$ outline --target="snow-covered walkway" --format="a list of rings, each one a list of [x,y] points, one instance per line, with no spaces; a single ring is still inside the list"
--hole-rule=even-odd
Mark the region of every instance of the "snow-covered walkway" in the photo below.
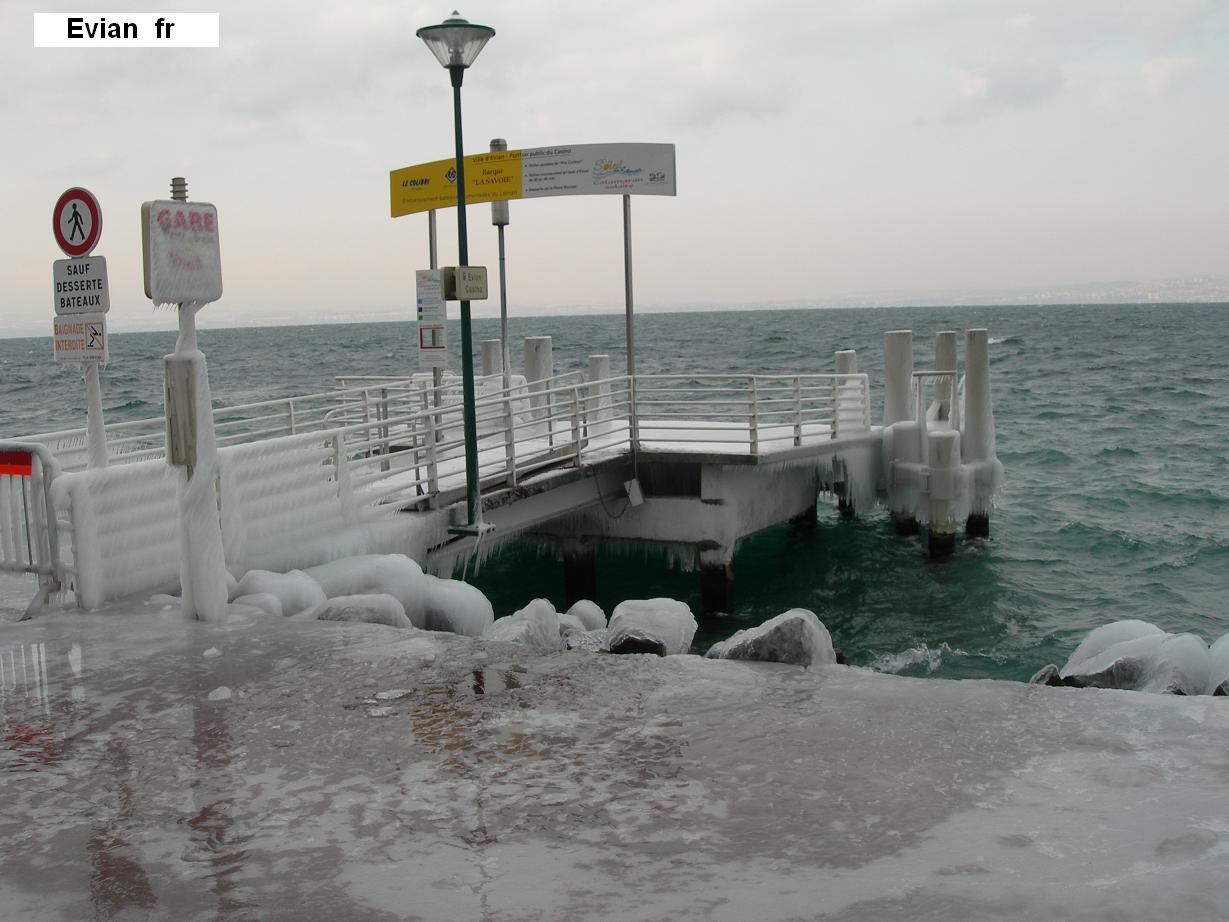
[[[60,919],[463,920],[1036,919],[1220,919],[1229,900],[1229,769],[1227,701],[997,683],[902,679],[837,666],[813,669],[672,657],[565,654],[535,657],[516,645],[369,625],[299,622],[241,613],[219,627],[148,609],[138,612],[63,613],[0,628],[3,808],[0,812],[0,917],[7,921]]]

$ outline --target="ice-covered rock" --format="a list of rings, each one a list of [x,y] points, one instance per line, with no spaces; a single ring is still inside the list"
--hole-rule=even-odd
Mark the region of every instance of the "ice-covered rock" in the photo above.
[[[579,619],[584,626],[584,631],[593,631],[607,628],[607,618],[602,608],[590,600],[579,600],[570,607],[566,614]]]
[[[401,628],[412,628],[412,624],[399,600],[386,593],[346,595],[332,598],[296,616],[303,620],[375,623]]]
[[[1212,662],[1207,645],[1198,637],[1191,634],[1171,635],[1145,621],[1124,621],[1105,625],[1092,631],[1078,647],[1061,670],[1049,665],[1031,679],[1036,684],[1108,688],[1183,695],[1201,694],[1208,690],[1212,675]]]
[[[237,596],[233,599],[232,604],[239,605],[244,605],[261,610],[271,615],[283,616],[282,602],[278,596],[268,592]]]
[[[290,616],[309,609],[326,601],[327,596],[321,587],[312,577],[300,570],[293,570],[284,574],[261,570],[251,570],[240,579],[237,591],[238,596],[269,593],[277,597],[281,603],[283,615]]]
[[[424,574],[417,562],[402,554],[386,555],[365,555],[342,559],[311,568],[308,572],[330,597],[346,595],[389,594],[399,601],[413,626],[430,630],[443,631],[479,637],[494,620],[493,607],[480,590],[464,582]]]
[[[1165,634],[1161,628],[1148,622],[1133,619],[1113,622],[1101,626],[1089,632],[1068,659],[1067,668],[1092,659],[1109,648],[1120,643],[1146,637]]]
[[[545,599],[536,599],[513,614],[496,620],[483,634],[484,639],[521,643],[538,653],[556,653],[564,647],[560,631],[559,617],[551,603]]]
[[[652,653],[662,656],[688,653],[697,628],[696,621],[688,606],[680,601],[664,598],[645,600],[627,600],[617,605],[611,616],[608,627],[607,648],[611,653]]]
[[[405,613],[415,627],[423,628],[427,627],[427,610],[428,578],[414,560],[402,554],[385,555],[363,555],[341,559],[310,568],[306,572],[318,582],[328,597],[382,593],[392,595],[402,604]]]
[[[586,633],[588,630],[583,622],[576,615],[566,614],[558,614],[559,629],[561,636],[565,639],[572,634]]]
[[[1218,695],[1224,695],[1229,694],[1229,632],[1214,642],[1209,649],[1210,669],[1210,677],[1207,690],[1209,694]]]
[[[756,627],[739,631],[725,641],[715,644],[706,655],[711,658],[784,663],[805,666],[831,664],[837,661],[830,634],[814,613],[806,609],[795,608],[774,617]]]
[[[492,604],[479,589],[462,581],[438,578],[430,575],[423,575],[424,595],[423,599],[425,627],[429,630],[444,631],[478,638],[495,622]]]

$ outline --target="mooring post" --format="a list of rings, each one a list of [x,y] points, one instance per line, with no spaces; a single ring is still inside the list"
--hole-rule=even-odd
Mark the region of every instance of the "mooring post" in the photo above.
[[[950,420],[952,416],[952,402],[958,397],[956,388],[957,356],[957,340],[955,331],[942,331],[936,334],[935,349],[935,370],[941,372],[951,372],[951,378],[942,377],[936,379],[935,386],[939,420]]]
[[[593,600],[597,593],[596,560],[595,545],[584,538],[569,538],[564,540],[562,549],[565,602],[569,607],[581,600]]]
[[[839,459],[834,459],[833,470],[833,487],[838,499],[838,509],[842,519],[852,519],[856,511],[849,497],[848,477],[844,462]],[[857,358],[855,350],[842,350],[835,352],[835,370],[837,375],[850,375],[857,374]],[[838,384],[836,388],[836,405],[833,413],[838,419],[838,432],[841,428],[840,423],[844,411],[843,407],[848,385]]]
[[[502,343],[499,339],[493,340],[483,340],[480,344],[481,352],[482,374],[485,377],[502,374],[503,368]]]
[[[884,333],[884,363],[885,371],[883,428],[885,432],[883,443],[883,469],[885,473],[885,485],[892,508],[892,516],[897,533],[903,535],[919,534],[919,525],[912,509],[902,509],[901,486],[895,481],[895,462],[920,462],[917,429],[910,406],[913,370],[912,333],[906,329]],[[904,433],[902,428],[913,427]]]
[[[530,397],[531,416],[536,419],[549,415],[547,398],[540,393],[549,386],[549,379],[553,377],[552,337],[548,336],[524,337],[525,371]]]
[[[966,331],[965,352],[965,403],[963,445],[964,458],[967,463],[982,462],[993,463],[996,457],[995,430],[992,406],[988,344],[988,333],[986,329],[971,329]],[[989,537],[989,484],[978,490],[976,482],[972,485],[973,507],[966,521],[966,534],[970,537]]]
[[[591,433],[603,433],[609,428],[608,423],[612,416],[610,374],[610,355],[589,355],[588,360],[588,377],[590,382],[585,408],[588,428]]]
[[[956,490],[956,474],[960,461],[960,436],[958,432],[948,429],[931,431],[928,440],[928,488],[929,496],[928,551],[931,558],[949,556],[954,552],[956,535],[955,508]]]

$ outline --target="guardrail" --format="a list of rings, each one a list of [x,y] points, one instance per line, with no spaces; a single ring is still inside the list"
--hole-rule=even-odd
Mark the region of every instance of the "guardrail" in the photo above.
[[[36,574],[39,578],[39,589],[26,612],[27,617],[46,605],[51,593],[59,589],[62,572],[57,524],[51,499],[51,485],[59,471],[59,466],[47,446],[18,441],[0,441],[0,571]]]
[[[579,466],[589,457],[627,451],[706,451],[758,455],[870,431],[868,376],[864,375],[685,375],[617,376],[589,382],[579,373],[570,373],[528,384],[519,376],[506,392],[498,375],[477,379],[476,394],[479,480],[484,488],[498,484],[517,485],[520,480],[544,468],[563,464]],[[459,377],[448,376],[438,390],[422,375],[411,378],[340,378],[345,386],[323,393],[216,409],[214,415],[219,446],[316,431],[330,440],[347,468],[357,497],[406,507],[444,504],[464,494],[464,435]],[[107,426],[112,461],[121,462],[162,456],[162,418]],[[67,468],[85,466],[84,429],[30,437],[60,453],[60,464]]]

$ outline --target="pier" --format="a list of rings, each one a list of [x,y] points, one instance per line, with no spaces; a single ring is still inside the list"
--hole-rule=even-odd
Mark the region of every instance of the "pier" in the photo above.
[[[885,334],[884,418],[872,422],[871,382],[850,350],[836,353],[834,373],[782,375],[611,375],[608,356],[591,356],[587,373],[554,374],[549,338],[537,337],[526,343],[526,374],[504,377],[490,348],[476,399],[482,532],[465,537],[448,532],[465,514],[466,469],[459,379],[342,377],[331,391],[216,410],[219,512],[226,569],[236,578],[251,569],[288,570],[362,553],[404,553],[436,571],[447,571],[515,536],[549,545],[561,556],[569,597],[593,595],[595,548],[606,542],[647,542],[699,573],[705,610],[734,610],[734,552],[742,538],[782,522],[814,520],[818,503],[827,496],[852,516],[884,503],[903,534],[925,529],[931,556],[953,553],[959,531],[984,537],[1003,469],[995,456],[986,330],[969,330],[964,337],[964,371],[957,367],[957,334],[938,334],[936,368],[914,371],[911,332]],[[108,466],[90,468],[85,430],[38,434],[0,445],[7,452],[33,442],[40,457],[25,480],[5,474],[0,496],[5,554],[0,568],[39,573],[72,589],[84,609],[133,594],[176,590],[179,576],[176,479],[164,458],[164,419],[158,418],[107,425]]]

